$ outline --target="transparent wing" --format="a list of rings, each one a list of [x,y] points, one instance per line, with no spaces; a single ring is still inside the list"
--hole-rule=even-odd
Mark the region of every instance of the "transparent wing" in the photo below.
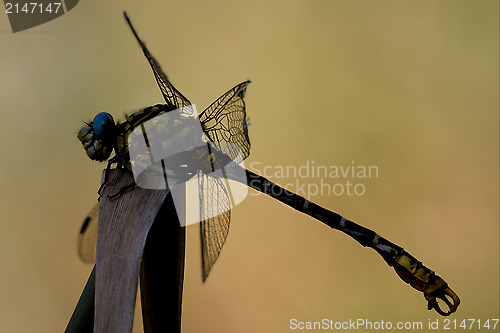
[[[99,208],[99,204],[96,204],[85,219],[81,228],[78,239],[78,252],[81,260],[87,263],[95,263],[96,248],[97,234],[98,218]]]
[[[190,105],[192,103],[174,87],[168,79],[167,75],[163,72],[159,64],[153,56],[152,56],[142,40],[138,36],[127,15],[124,13],[126,21],[127,21],[131,29],[141,48],[151,67],[158,85],[165,100],[168,105],[169,105],[174,109],[176,109]]]
[[[230,225],[231,211],[231,203],[228,191],[222,179],[203,175],[198,178],[199,180],[200,211],[202,219],[200,226],[201,238],[202,264],[202,269],[203,281],[205,281],[209,274],[212,267],[217,260],[228,235]],[[215,216],[214,212],[224,212]],[[205,216],[213,216],[206,219]]]
[[[236,86],[224,94],[203,111],[199,116],[202,127],[204,132],[213,145],[237,163],[239,163],[247,157],[250,153],[250,142],[248,134],[248,127],[246,117],[246,109],[244,99],[245,91],[250,81],[246,81]],[[232,145],[223,144],[224,142],[235,143]]]

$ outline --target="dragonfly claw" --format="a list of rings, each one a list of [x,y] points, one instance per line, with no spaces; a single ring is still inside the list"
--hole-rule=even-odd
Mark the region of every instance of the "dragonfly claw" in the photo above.
[[[428,310],[435,309],[441,316],[447,316],[456,311],[460,303],[459,297],[452,291],[444,280],[433,271],[424,266],[421,262],[402,249],[400,249],[400,253],[397,257],[391,264],[401,279],[412,286],[414,288],[424,293],[424,296],[428,302]],[[449,311],[445,312],[439,307],[438,302],[440,298],[448,307]]]
[[[102,195],[102,192],[107,184],[107,182],[103,182],[99,188],[97,194],[98,192],[99,198],[99,200]]]
[[[425,293],[423,294],[428,301],[428,310],[435,309],[440,315],[444,316],[448,316],[452,313],[456,311],[460,303],[459,297],[445,284],[442,288],[433,292]],[[448,307],[449,311],[447,312],[443,311],[440,307],[438,303],[438,298],[445,302]],[[450,301],[450,297],[451,299],[453,302]]]

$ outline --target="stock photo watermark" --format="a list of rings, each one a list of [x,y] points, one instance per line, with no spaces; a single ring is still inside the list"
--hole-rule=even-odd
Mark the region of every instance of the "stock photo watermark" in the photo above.
[[[289,165],[285,166],[279,165],[274,166],[268,165],[264,165],[259,162],[254,162],[250,163],[250,169],[263,176],[274,180],[287,179],[289,183],[281,185],[285,188],[298,194],[305,197],[324,196],[355,196],[359,197],[365,195],[367,191],[367,186],[366,182],[371,179],[379,179],[379,168],[375,165],[366,165],[358,164],[354,161],[348,164],[336,165],[317,165],[313,159],[312,161],[306,161],[300,165]],[[249,195],[259,195],[253,192]],[[283,193],[272,193],[278,195]]]
[[[216,142],[207,139],[194,104],[168,112],[161,112],[156,116],[134,128],[128,138],[128,148],[133,175],[137,186],[147,189],[167,189],[171,192],[179,219],[182,226],[194,224],[225,213],[244,200],[248,193],[247,185],[253,187],[252,181],[260,181],[247,179],[243,162],[244,158],[240,147],[235,143],[223,140]],[[319,195],[360,197],[366,194],[368,180],[379,178],[379,168],[375,165],[363,165],[352,161],[346,164],[336,165],[321,165],[311,161],[306,161],[300,165],[274,166],[254,162],[250,164],[250,169],[265,177],[290,183],[279,186],[272,186],[267,182],[268,188],[263,191],[273,196],[287,196],[291,192],[309,198]],[[256,196],[257,192],[249,192]]]
[[[393,331],[421,331],[425,329],[433,331],[443,330],[447,330],[475,331],[480,329],[487,330],[496,330],[499,325],[499,318],[494,318],[481,319],[477,318],[469,318],[460,320],[454,319],[453,320],[446,318],[429,319],[427,321],[386,321],[382,320],[374,321],[363,318],[351,318],[347,320],[341,321],[325,318],[320,321],[301,321],[293,317],[289,322],[289,328],[292,330],[303,331],[352,331],[361,330],[380,331],[384,330]]]
[[[79,0],[61,0],[57,1],[43,0],[4,0],[4,13],[8,16],[12,31],[14,33],[26,30],[43,24],[59,17],[71,10],[78,4]]]

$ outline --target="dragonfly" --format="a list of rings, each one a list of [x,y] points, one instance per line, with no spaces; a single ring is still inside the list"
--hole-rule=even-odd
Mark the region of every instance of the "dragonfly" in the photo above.
[[[247,179],[235,179],[244,185],[267,195],[302,213],[306,214],[332,228],[347,234],[363,246],[373,248],[397,274],[405,282],[424,294],[429,311],[433,309],[443,316],[447,316],[456,311],[460,303],[460,299],[444,280],[401,247],[382,237],[374,231],[364,227],[297,194],[287,190],[266,178],[238,165],[245,174]],[[173,86],[155,58],[151,54],[145,44],[139,37],[128,16],[124,13],[127,22],[142,50],[152,70],[159,88],[166,103],[147,107],[127,116],[124,122],[116,123],[110,113],[102,112],[98,114],[79,131],[78,136],[89,158],[96,161],[108,161],[107,171],[115,164],[117,168],[123,168],[132,172],[127,140],[133,130],[148,120],[176,109],[190,106],[191,102]],[[215,161],[226,158],[241,161],[249,156],[251,147],[248,132],[248,124],[244,96],[250,81],[244,81],[225,93],[198,115],[206,141],[214,142],[229,142],[236,150],[215,151]],[[208,180],[204,185],[208,194],[210,205],[226,205],[221,214],[203,219],[200,224],[200,229],[202,264],[202,277],[204,282],[218,258],[228,234],[231,216],[226,189],[220,181]],[[78,245],[80,258],[84,261],[91,263],[95,261],[96,238],[98,214],[97,204],[84,221],[80,231]],[[213,169],[213,155],[193,157],[211,161]],[[447,310],[440,307],[439,300],[446,304]]]

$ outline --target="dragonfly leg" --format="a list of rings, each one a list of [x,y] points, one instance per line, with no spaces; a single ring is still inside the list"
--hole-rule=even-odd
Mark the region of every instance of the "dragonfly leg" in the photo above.
[[[134,189],[138,185],[134,182],[123,187],[116,193],[112,195],[108,195],[108,199],[112,200],[123,194],[128,191]]]
[[[104,175],[104,179],[100,186],[98,190],[98,194],[99,196],[98,200],[99,202],[104,188],[108,182],[109,176],[110,171],[112,163],[113,163],[112,160],[109,160],[106,167]]]

